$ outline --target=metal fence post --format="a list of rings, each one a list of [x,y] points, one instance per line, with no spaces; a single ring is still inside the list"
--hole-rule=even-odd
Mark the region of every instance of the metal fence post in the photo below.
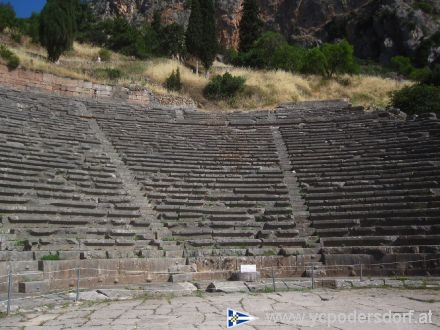
[[[274,292],[276,292],[276,287],[274,275],[274,270],[272,265],[272,274],[273,288]]]
[[[79,300],[79,294],[80,278],[80,268],[77,268],[76,272],[77,274],[76,296],[75,302],[78,302]]]
[[[312,288],[313,290],[315,285],[314,274],[315,276],[314,272],[314,268],[313,263],[311,267],[312,267]]]
[[[361,262],[360,265],[360,281],[363,281],[363,266]]]
[[[13,271],[9,270],[8,275],[8,289],[7,306],[7,315],[11,314],[10,313],[10,308],[12,296],[12,283],[13,285],[12,278],[12,272]]]
[[[423,275],[426,275],[427,268],[426,257],[427,256],[423,255],[423,271],[426,273]]]

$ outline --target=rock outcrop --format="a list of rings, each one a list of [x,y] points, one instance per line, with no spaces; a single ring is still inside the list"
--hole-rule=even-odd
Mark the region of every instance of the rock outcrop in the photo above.
[[[259,0],[261,16],[267,28],[281,32],[292,42],[308,46],[340,38],[347,38],[355,47],[356,54],[362,58],[386,61],[392,56],[399,54],[410,56],[416,55],[421,46],[425,48],[424,56],[431,56],[431,60],[440,58],[440,36],[431,40],[434,34],[440,30],[440,3],[436,0],[286,0]],[[95,11],[100,17],[112,17],[120,14],[133,22],[139,24],[146,21],[151,21],[155,11],[161,11],[163,24],[174,22],[185,25],[189,19],[190,7],[187,0],[89,0]],[[241,8],[243,0],[216,0],[219,40],[223,46],[236,48],[238,44],[238,28],[241,17]]]

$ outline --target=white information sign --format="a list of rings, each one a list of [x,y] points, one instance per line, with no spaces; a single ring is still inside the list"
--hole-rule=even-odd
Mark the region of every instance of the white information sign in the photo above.
[[[253,273],[257,272],[256,267],[256,265],[241,265],[241,272],[243,273],[247,272],[245,273]]]

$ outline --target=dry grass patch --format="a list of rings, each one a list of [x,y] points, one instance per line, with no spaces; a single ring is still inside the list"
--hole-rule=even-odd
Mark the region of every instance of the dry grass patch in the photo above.
[[[101,48],[85,44],[74,43],[74,48],[61,57],[59,66],[46,60],[46,52],[44,48],[31,44],[29,40],[25,39],[22,45],[11,45],[11,49],[19,56],[22,67],[32,70],[51,73],[60,76],[106,84],[116,84],[125,85],[134,84],[146,87],[156,93],[164,94],[169,93],[177,96],[177,92],[169,92],[163,87],[166,80],[173,70],[179,67],[183,89],[181,94],[191,97],[201,107],[212,110],[245,109],[258,109],[271,108],[282,102],[312,100],[348,98],[354,105],[371,106],[384,106],[388,104],[390,92],[397,90],[410,83],[409,82],[364,75],[356,76],[344,76],[328,80],[318,76],[304,76],[281,71],[254,70],[227,66],[221,63],[215,62],[210,74],[222,74],[228,71],[235,76],[242,76],[246,79],[245,88],[242,94],[230,100],[215,102],[206,100],[203,96],[203,89],[209,81],[202,75],[195,75],[192,70],[176,60],[166,59],[154,59],[147,61],[134,60],[124,55],[113,53],[109,62],[96,63],[96,59]],[[119,78],[111,79],[105,75],[105,70],[118,70],[121,74]]]
[[[346,75],[338,78],[329,80],[314,76],[311,76],[307,78],[311,87],[312,92],[310,95],[310,99],[329,99],[346,98],[350,100],[354,105],[367,107],[374,106],[386,106],[390,100],[390,93],[403,87],[406,85],[411,84],[407,81],[399,81],[391,79],[365,75],[351,76]]]
[[[183,86],[182,93],[192,98],[201,104],[206,104],[206,100],[204,100],[202,92],[204,87],[209,81],[202,75],[197,75],[193,73],[191,69],[188,68],[178,61],[169,59],[154,59],[149,61],[145,69],[144,73],[157,87],[161,89],[161,93],[165,93],[168,91],[163,86],[167,78],[169,77],[173,70],[179,68],[181,79]],[[169,92],[172,94],[176,94],[176,92]]]
[[[242,108],[261,108],[272,107],[280,102],[295,101],[299,101],[307,99],[311,92],[308,82],[301,76],[292,74],[281,70],[273,71],[254,70],[239,68],[235,68],[229,71],[233,75],[242,76],[246,78],[246,88],[243,96],[236,100],[235,107]]]

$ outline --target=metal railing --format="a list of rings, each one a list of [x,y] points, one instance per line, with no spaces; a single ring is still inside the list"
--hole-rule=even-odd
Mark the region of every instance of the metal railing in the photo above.
[[[96,280],[97,276],[85,275],[93,271],[98,272],[99,276],[105,276],[120,275],[121,270],[112,269],[75,267],[73,268],[44,272],[45,275],[50,277],[51,273],[56,275],[48,280],[56,284],[56,281],[63,281],[69,283],[65,289],[53,290],[46,294],[37,294],[20,297],[15,297],[13,292],[14,282],[23,277],[35,274],[42,274],[42,271],[28,272],[21,272],[13,273],[10,269],[6,275],[0,275],[0,285],[7,288],[6,300],[0,300],[0,304],[6,304],[6,314],[9,315],[11,311],[12,302],[16,302],[31,299],[34,301],[39,298],[49,301],[56,298],[64,301],[67,299],[74,302],[79,302],[81,298],[80,292],[86,289],[90,290],[90,286],[81,287],[81,282],[87,280]],[[364,281],[366,276],[366,272],[373,267],[383,268],[386,266],[392,266],[398,264],[407,268],[411,265],[412,270],[417,270],[424,271],[431,268],[440,274],[440,257],[437,258],[408,261],[368,264],[356,263],[358,264],[324,265],[317,262],[311,262],[307,264],[291,266],[277,266],[261,267],[257,269],[272,285],[273,291],[277,291],[276,281],[282,277],[278,274],[300,273],[303,281],[311,282],[311,290],[316,287],[318,277],[323,280],[339,278],[325,275],[331,271],[339,271],[344,268],[358,271],[358,274],[350,277],[354,279],[358,276],[359,281]],[[145,274],[153,275],[169,275],[173,272],[156,272],[144,271]],[[65,273],[69,271],[71,275],[59,277],[59,273]],[[309,279],[305,280],[304,273],[308,271]],[[116,286],[102,285],[106,289]],[[414,267],[414,264],[419,264],[420,267]],[[130,288],[125,291],[133,291]],[[384,276],[387,278],[393,278],[389,276]],[[121,291],[125,289],[117,289]]]

